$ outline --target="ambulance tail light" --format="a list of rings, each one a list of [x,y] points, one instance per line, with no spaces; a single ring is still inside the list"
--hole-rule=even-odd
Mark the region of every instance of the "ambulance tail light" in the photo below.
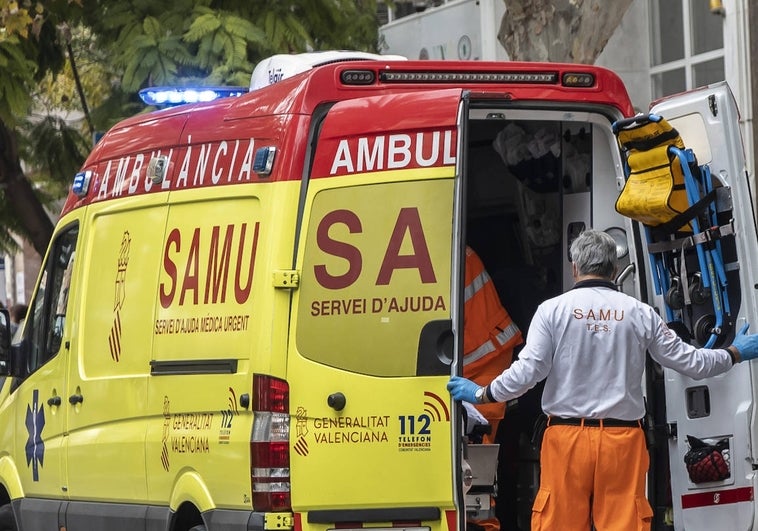
[[[590,73],[564,73],[562,76],[562,82],[563,86],[570,87],[588,88],[594,86],[595,82],[595,76]]]
[[[251,462],[251,479],[253,498],[253,508],[257,511],[291,511],[289,439],[289,387],[287,381],[267,375],[255,374],[253,380],[253,407],[254,419],[250,446]]]
[[[340,79],[343,84],[348,85],[370,85],[374,83],[376,79],[376,75],[374,71],[370,70],[345,70],[340,73]]]

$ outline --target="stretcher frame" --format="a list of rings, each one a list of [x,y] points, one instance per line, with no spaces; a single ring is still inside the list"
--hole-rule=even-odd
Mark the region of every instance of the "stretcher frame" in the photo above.
[[[665,223],[653,226],[641,222],[645,233],[655,293],[663,296],[667,321],[672,328],[687,340],[707,336],[706,340],[701,342],[703,347],[712,349],[725,335],[726,329],[732,325],[726,273],[720,239],[734,234],[733,223],[719,225],[717,216],[716,203],[717,191],[714,187],[709,165],[698,165],[694,152],[690,149],[669,145],[666,152],[674,164],[678,163],[682,171],[687,199],[688,208]],[[690,322],[689,328],[685,323],[684,314],[692,305],[686,252],[693,247],[697,258],[697,270],[692,278],[701,278],[702,289],[710,292],[710,302],[713,312],[713,323],[707,321]],[[641,114],[613,123],[613,132],[617,137],[622,130],[662,121],[662,117],[652,114]],[[632,172],[645,169],[630,167],[624,147],[620,142],[624,163],[625,176],[628,180]]]

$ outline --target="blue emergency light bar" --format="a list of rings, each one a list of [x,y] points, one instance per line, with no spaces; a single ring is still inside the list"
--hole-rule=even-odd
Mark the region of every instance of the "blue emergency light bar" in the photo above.
[[[244,87],[149,87],[139,91],[140,98],[148,105],[163,106],[167,106],[180,105],[190,103],[207,102],[226,97],[238,97],[248,92],[248,89]]]
[[[72,190],[75,195],[80,198],[85,196],[88,192],[91,179],[93,173],[90,169],[86,171],[78,172],[75,176],[73,181]]]

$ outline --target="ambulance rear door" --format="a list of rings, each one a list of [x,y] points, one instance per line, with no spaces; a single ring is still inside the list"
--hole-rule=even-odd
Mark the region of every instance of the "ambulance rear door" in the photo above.
[[[440,531],[456,528],[457,443],[452,434],[457,427],[454,405],[445,386],[451,374],[454,338],[451,328],[457,302],[454,287],[459,268],[457,173],[462,90],[447,90],[375,96],[343,101],[322,109],[321,117],[314,116],[310,155],[310,176],[304,186],[302,220],[296,259],[300,287],[294,291],[287,375],[290,393],[291,487],[293,508],[304,531],[373,526]]]
[[[753,362],[739,364],[723,375],[696,381],[667,369],[664,375],[674,528],[690,531],[719,529],[746,530],[754,528],[755,515],[753,499],[756,485],[755,416],[755,399],[756,379]],[[727,346],[745,322],[751,323],[753,332],[758,331],[758,315],[755,289],[758,271],[758,242],[736,104],[727,83],[721,83],[665,99],[653,105],[651,112],[663,116],[679,131],[686,147],[693,149],[699,165],[709,167],[717,194],[718,225],[728,228],[732,223],[735,236],[725,236],[711,246],[717,250],[716,258],[722,258],[728,296],[724,298],[722,334],[714,346]],[[685,469],[684,457],[689,448],[687,435],[711,442],[726,439],[730,476],[722,481],[694,483]],[[708,335],[713,319],[705,313],[697,322],[703,325],[690,331],[693,343],[700,345]],[[663,308],[662,297],[657,297],[657,307]],[[694,302],[691,311],[700,311]]]

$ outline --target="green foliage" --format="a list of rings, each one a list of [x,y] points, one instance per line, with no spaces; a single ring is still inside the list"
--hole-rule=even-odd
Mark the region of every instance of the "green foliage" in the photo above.
[[[91,116],[97,131],[105,131],[109,129],[125,116],[130,116],[138,114],[146,110],[145,105],[135,93],[127,93],[120,90],[112,90],[104,100],[97,106],[92,109]]]
[[[247,84],[254,65],[262,58],[277,53],[289,53],[326,49],[352,49],[375,51],[377,37],[376,0],[261,0],[243,3],[231,0],[184,0],[167,5],[145,0],[132,0],[113,2],[103,0],[100,19],[92,22],[94,30],[101,35],[117,35],[111,46],[115,66],[123,71],[120,89],[133,92],[143,87],[165,84],[184,84],[190,81],[211,84]]]
[[[45,183],[47,188],[57,197],[66,191],[74,174],[79,170],[90,148],[90,144],[78,128],[73,126],[63,118],[58,116],[48,115],[36,120],[28,120],[23,125],[25,142],[21,147],[23,156],[35,177],[35,181],[39,183]]]
[[[248,79],[253,67],[248,58],[248,51],[251,46],[264,46],[268,39],[262,30],[247,20],[226,11],[216,11],[204,6],[197,6],[193,12],[194,19],[183,36],[186,42],[194,45],[195,55],[194,65],[207,73],[207,80],[216,83],[227,81],[240,73],[246,74]]]
[[[18,218],[11,209],[5,208],[0,208],[0,253],[6,252],[11,254],[18,251],[19,247],[14,238],[14,234],[24,234],[24,229],[21,225]],[[4,190],[0,188],[0,205],[5,205],[8,201]]]
[[[300,20],[290,11],[270,10],[262,17],[264,30],[271,40],[268,46],[268,51],[272,53],[292,53],[298,51],[303,51],[310,47],[313,47],[314,42],[306,28],[304,22]]]
[[[0,34],[0,42],[11,36],[19,36],[26,38],[34,22],[32,16],[34,13],[25,8],[25,6],[19,6],[17,0],[0,0],[0,26],[3,30]]]
[[[29,93],[36,71],[36,65],[25,52],[25,47],[18,37],[12,36],[0,42],[0,119],[11,124],[15,123],[17,117],[22,116],[27,112],[31,103]]]
[[[247,86],[255,64],[271,54],[333,49],[377,50],[376,0],[173,0],[167,3],[154,0],[41,0],[7,16],[9,0],[0,0],[0,120],[14,127],[29,176],[40,201],[61,198],[91,143],[85,121],[63,119],[82,115],[83,106],[67,51],[72,50],[86,103],[96,130],[103,131],[120,119],[146,110],[135,93],[146,86],[195,84]],[[9,233],[24,234],[8,205],[2,186],[8,176],[0,175],[0,251],[13,243]],[[33,109],[37,117],[28,118]]]
[[[106,54],[97,44],[90,29],[82,26],[71,28],[71,46],[75,51],[76,65],[89,108],[97,107],[112,94],[114,84],[118,83],[118,77],[114,72]],[[71,61],[64,61],[63,68],[55,73],[49,70],[37,85],[36,89],[33,93],[35,112],[48,114],[77,113],[82,112],[82,102],[78,96]]]

